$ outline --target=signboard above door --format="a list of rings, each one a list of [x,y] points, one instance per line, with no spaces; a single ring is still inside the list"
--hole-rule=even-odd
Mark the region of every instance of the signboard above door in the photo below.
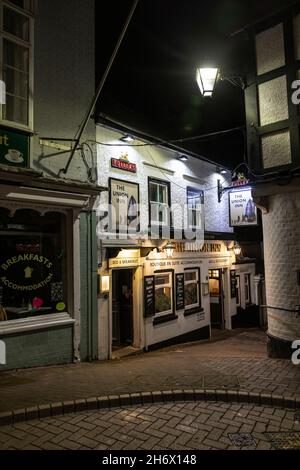
[[[29,136],[25,134],[19,132],[13,131],[9,131],[3,128],[0,128],[0,165],[10,166],[15,167],[25,168],[29,167]]]
[[[132,163],[130,162],[127,154],[123,154],[119,159],[113,158],[111,160],[111,164],[112,168],[113,168],[129,172],[133,173],[137,173],[137,165],[134,163]]]

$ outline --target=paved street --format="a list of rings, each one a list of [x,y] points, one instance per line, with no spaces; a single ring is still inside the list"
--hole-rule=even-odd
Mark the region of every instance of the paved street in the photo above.
[[[102,450],[217,450],[257,449],[266,450],[274,448],[300,448],[300,426],[293,411],[248,405],[199,402],[201,403],[185,403],[154,405],[134,408],[82,413],[7,426],[0,428],[0,450],[61,450],[65,449]],[[243,435],[235,436],[238,432]]]
[[[294,366],[289,360],[275,360],[266,358],[266,338],[264,332],[258,330],[238,331],[219,337],[213,342],[204,342],[174,346],[153,352],[113,361],[90,363],[0,373],[0,411],[5,411],[61,401],[85,398],[110,394],[118,394],[160,390],[212,388],[224,388],[281,394],[300,397],[300,367]]]

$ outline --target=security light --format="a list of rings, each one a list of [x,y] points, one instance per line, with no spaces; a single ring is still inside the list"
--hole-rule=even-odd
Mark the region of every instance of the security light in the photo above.
[[[188,161],[188,157],[185,155],[183,154],[179,156],[178,159],[183,162],[184,162]]]
[[[124,142],[129,143],[134,141],[134,139],[131,135],[127,134],[120,138],[120,140]]]

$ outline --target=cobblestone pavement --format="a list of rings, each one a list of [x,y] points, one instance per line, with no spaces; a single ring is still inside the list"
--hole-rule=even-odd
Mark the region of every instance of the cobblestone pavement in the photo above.
[[[211,342],[201,342],[170,347],[158,351],[113,361],[86,363],[0,373],[0,412],[43,404],[110,394],[116,394],[175,389],[225,388],[259,392],[282,394],[286,396],[300,397],[300,366],[295,366],[288,360],[267,359],[266,354],[266,343],[265,334],[259,330],[234,332],[224,339]]]
[[[275,408],[246,405],[205,402],[188,403],[160,404],[150,406],[81,413],[43,420],[17,424],[0,428],[0,450],[78,450],[204,450],[225,450],[252,449],[269,450],[276,447],[276,436],[280,436],[281,442],[287,448],[300,448],[300,424],[294,419],[299,419],[294,412]],[[270,439],[271,435],[275,444]]]

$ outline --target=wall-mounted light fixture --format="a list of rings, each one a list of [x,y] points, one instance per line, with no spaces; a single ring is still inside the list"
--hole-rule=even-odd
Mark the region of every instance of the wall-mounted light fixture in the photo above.
[[[183,162],[187,162],[188,160],[188,156],[183,154],[181,154],[178,156],[178,160],[179,160]]]
[[[175,250],[175,244],[171,242],[168,242],[166,246],[165,246],[163,250],[167,257],[168,258],[172,258]]]
[[[110,292],[110,276],[108,275],[100,275],[100,294],[106,294]]]
[[[239,242],[235,242],[234,246],[233,247],[234,254],[237,256],[240,256],[242,252],[242,248],[241,247],[238,243]]]
[[[224,175],[227,175],[229,172],[227,169],[219,167],[216,168],[217,173]]]
[[[233,76],[225,77],[227,76],[222,76],[219,69],[215,67],[198,67],[196,71],[196,80],[200,90],[201,94],[205,97],[212,97],[216,84],[218,80],[222,81],[226,81],[231,84],[244,90],[246,86],[244,81],[242,77],[237,76]]]
[[[202,95],[205,97],[212,97],[213,92],[216,84],[219,72],[218,68],[206,67],[198,67],[196,73],[196,80]]]
[[[125,135],[119,139],[123,142],[130,143],[134,141],[134,139],[131,135],[127,134]]]

